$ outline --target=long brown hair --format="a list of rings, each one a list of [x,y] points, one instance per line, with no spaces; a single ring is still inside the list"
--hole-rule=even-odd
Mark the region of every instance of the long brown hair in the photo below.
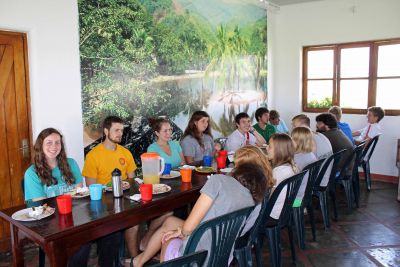
[[[273,134],[270,138],[270,146],[272,141],[272,143],[274,151],[272,159],[272,162],[273,168],[286,164],[289,164],[292,168],[294,172],[297,172],[298,170],[294,161],[294,143],[292,139],[289,135],[282,133],[275,133],[277,134]]]
[[[63,137],[59,131],[53,128],[46,128],[40,132],[36,140],[34,147],[34,162],[35,170],[41,180],[41,183],[49,186],[53,184],[55,179],[52,175],[52,171],[50,167],[47,162],[45,155],[43,151],[43,143],[45,138],[52,134],[56,134],[60,136],[61,146],[60,152],[57,157],[57,163],[66,183],[68,184],[72,184],[75,182],[75,178],[72,173],[70,167],[68,163],[64,145]]]
[[[188,123],[188,125],[184,132],[182,139],[187,136],[189,135],[196,139],[199,143],[200,147],[204,149],[204,145],[203,141],[201,137],[201,133],[197,130],[195,123],[205,117],[210,118],[210,117],[207,112],[203,111],[195,111],[192,115]],[[210,123],[209,123],[204,133],[207,134],[212,137]]]
[[[272,170],[271,165],[266,155],[262,151],[261,149],[255,146],[251,145],[247,145],[240,148],[235,152],[234,158],[235,166],[239,166],[243,164],[250,163],[260,166],[263,171],[266,178],[266,183],[268,188],[273,188],[275,181],[272,175]]]
[[[267,186],[265,174],[263,169],[260,165],[252,163],[245,163],[235,167],[231,174],[239,183],[249,190],[255,203],[260,203],[263,199],[267,190]]]

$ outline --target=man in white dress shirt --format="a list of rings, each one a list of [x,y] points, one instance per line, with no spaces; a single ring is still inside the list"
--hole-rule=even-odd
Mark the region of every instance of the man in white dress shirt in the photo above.
[[[248,114],[244,112],[235,115],[235,121],[237,129],[229,135],[226,144],[226,150],[231,151],[235,151],[240,148],[246,145],[256,145],[256,144],[260,146],[266,143],[265,139],[256,131],[254,129],[251,124],[251,120]]]

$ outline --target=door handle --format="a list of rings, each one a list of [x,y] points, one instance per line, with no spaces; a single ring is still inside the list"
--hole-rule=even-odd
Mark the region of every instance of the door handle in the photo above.
[[[22,150],[22,154],[23,158],[29,158],[30,154],[30,151],[29,142],[27,138],[23,139],[21,143],[21,148],[20,146],[19,150]]]

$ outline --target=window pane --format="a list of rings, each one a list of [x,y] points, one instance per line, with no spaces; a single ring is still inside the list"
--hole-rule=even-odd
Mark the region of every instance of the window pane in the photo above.
[[[376,105],[381,107],[385,109],[395,109],[400,110],[400,79],[378,79],[377,82],[377,86]]]
[[[332,82],[331,80],[329,81],[308,81],[307,96],[308,94],[307,101],[307,106],[311,108],[319,108],[330,107],[332,103]]]
[[[308,63],[307,61],[308,67],[308,79],[321,78],[333,78],[333,68],[334,70],[333,61],[333,50],[319,50],[317,51],[309,51],[308,54]]]
[[[343,108],[352,108],[363,109],[367,108],[368,104],[368,80],[366,79],[358,80],[347,80],[341,81],[340,86],[340,106]]]
[[[400,44],[395,44],[397,45],[383,45],[378,47],[378,77],[393,76],[400,76]]]
[[[342,78],[359,77],[369,77],[369,59],[370,47],[362,47],[360,48],[351,48],[341,49],[340,71],[340,75]]]

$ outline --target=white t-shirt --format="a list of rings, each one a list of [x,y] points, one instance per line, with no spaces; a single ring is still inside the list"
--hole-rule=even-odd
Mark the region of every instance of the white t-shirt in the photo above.
[[[276,184],[274,185],[273,190],[282,182],[288,178],[292,177],[295,173],[293,169],[289,164],[285,164],[274,168],[272,172],[272,177],[276,180]],[[284,204],[287,191],[287,186],[285,186],[282,190],[278,197],[276,202],[269,216],[275,219],[278,220]]]
[[[375,123],[373,124],[368,124],[367,126],[360,130],[360,135],[357,139],[361,141],[365,140],[367,137],[371,139],[378,135],[381,135],[383,132],[381,127],[379,123]]]
[[[247,138],[247,134],[243,134],[237,129],[229,135],[226,142],[226,150],[229,151],[235,151],[240,148],[246,145]],[[251,133],[249,131],[248,136],[248,144],[253,145],[257,144],[256,143],[256,139],[255,136]]]

